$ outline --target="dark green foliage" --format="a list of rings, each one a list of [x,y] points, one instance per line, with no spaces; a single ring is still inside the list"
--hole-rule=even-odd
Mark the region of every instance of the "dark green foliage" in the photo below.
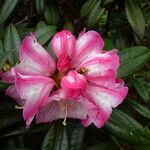
[[[0,74],[18,63],[18,52],[21,42],[25,36],[29,35],[29,32],[35,32],[38,42],[42,45],[56,58],[55,55],[50,47],[50,41],[53,35],[58,31],[65,29],[71,30],[76,36],[85,28],[88,30],[95,30],[101,33],[102,36],[105,40],[105,49],[106,51],[117,47],[121,65],[118,70],[118,76],[124,78],[125,82],[129,88],[128,98],[119,107],[114,109],[112,114],[106,125],[100,129],[95,128],[92,124],[89,128],[85,128],[80,124],[78,120],[72,119],[67,119],[67,126],[62,126],[62,120],[57,120],[52,123],[42,124],[37,124],[33,121],[30,128],[26,128],[22,116],[22,109],[15,109],[16,102],[5,95],[5,91],[9,85],[0,80],[0,149],[3,150],[84,150],[135,150],[149,150],[150,148],[150,92],[150,47],[150,2],[147,0],[105,0],[67,0],[49,0],[0,0]]]

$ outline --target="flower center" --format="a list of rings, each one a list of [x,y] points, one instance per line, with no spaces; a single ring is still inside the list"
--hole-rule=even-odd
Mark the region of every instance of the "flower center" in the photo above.
[[[81,74],[87,74],[88,73],[88,69],[84,67],[81,67],[77,72]]]
[[[53,78],[57,86],[60,86],[61,80],[65,75],[64,73],[60,72],[59,72],[55,74]]]

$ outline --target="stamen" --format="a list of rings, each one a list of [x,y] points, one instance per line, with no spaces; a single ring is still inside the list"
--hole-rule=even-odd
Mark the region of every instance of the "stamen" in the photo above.
[[[83,74],[87,74],[88,73],[88,69],[84,67],[82,67],[76,72]]]
[[[5,63],[2,68],[4,69],[2,70],[6,72],[10,70],[11,66],[10,64]]]
[[[22,109],[24,108],[16,105],[15,104],[15,109]]]
[[[68,108],[67,103],[66,101],[64,108],[65,110],[65,114],[64,119],[62,123],[65,127],[67,123],[66,122],[68,112]]]

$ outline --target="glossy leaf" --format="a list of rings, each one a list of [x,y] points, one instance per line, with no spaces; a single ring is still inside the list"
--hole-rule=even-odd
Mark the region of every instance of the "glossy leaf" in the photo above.
[[[80,14],[81,17],[84,18],[88,16],[93,9],[94,5],[96,4],[97,0],[87,0],[89,1],[85,2],[81,9]]]
[[[56,10],[56,6],[52,5],[52,3],[48,6],[50,7],[46,7],[44,13],[45,18],[47,22],[51,25],[57,25],[59,21],[59,14],[57,8]]]
[[[42,150],[48,150],[52,149],[57,150],[68,150],[68,141],[66,129],[65,127],[59,124],[57,124],[53,123],[53,124],[50,128],[44,139],[43,145],[42,146]]]
[[[104,8],[100,8],[100,1],[97,1],[92,10],[88,17],[87,24],[90,28],[91,27],[95,25],[97,23],[99,23],[97,22],[101,19],[100,18],[104,12],[106,10]]]
[[[142,38],[143,38],[145,30],[146,25],[145,22],[144,16],[140,7],[140,5],[139,5],[137,0],[125,0],[125,9],[128,20],[131,25],[131,26],[136,33]]]
[[[37,27],[35,33],[36,31],[36,36],[39,43],[43,45],[50,40],[50,39],[56,32],[56,26],[53,26],[47,25],[43,22],[40,22]]]
[[[80,150],[83,142],[84,134],[84,128],[81,124],[77,122],[76,124],[75,122],[71,124],[70,129],[68,132],[69,142],[69,150]]]
[[[10,61],[11,65],[15,65],[18,60],[18,53],[21,42],[19,35],[16,28],[12,23],[7,29],[5,34],[4,41],[4,49],[5,53],[7,51],[13,51],[12,55],[8,57],[9,63]]]
[[[143,116],[147,118],[150,118],[150,110],[146,107],[136,101],[132,99],[129,99],[128,97],[127,101],[135,110]]]
[[[18,2],[18,0],[5,0],[5,1],[0,11],[0,25],[5,21],[12,12],[17,4]]]
[[[0,53],[4,52],[3,51],[3,45],[1,39],[0,40]]]
[[[150,59],[150,50],[148,48],[140,46],[134,46],[136,47],[132,47],[124,50],[119,53],[121,65],[119,68],[119,72],[118,72],[120,77],[125,77],[131,74],[132,74],[137,71],[144,66],[146,62]]]
[[[147,88],[141,83],[143,82],[141,82],[137,79],[136,79],[132,81],[135,88],[138,94],[142,97],[145,102],[148,102],[150,98],[149,95]]]
[[[49,129],[51,125],[52,124],[41,124],[43,125],[39,125],[33,126],[29,128],[27,128],[24,126],[14,130],[3,135],[1,136],[6,137],[13,136],[27,134],[32,134],[30,133],[34,134],[32,133],[42,132]]]
[[[106,125],[106,129],[110,131],[111,133],[117,137],[130,142],[137,143],[150,144],[150,133],[149,129],[145,128],[135,120],[131,117],[125,113],[121,111],[116,109],[113,113],[109,121]]]
[[[13,51],[8,51],[0,53],[0,70],[1,70],[4,64],[7,60],[10,56],[11,58],[11,55]]]

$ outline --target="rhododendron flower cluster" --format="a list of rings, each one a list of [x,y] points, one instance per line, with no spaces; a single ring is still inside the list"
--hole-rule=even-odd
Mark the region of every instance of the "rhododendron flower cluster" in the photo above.
[[[66,118],[75,118],[80,119],[81,123],[86,127],[93,123],[99,128],[102,127],[109,118],[112,112],[112,108],[117,107],[124,99],[127,94],[128,89],[122,79],[117,78],[117,70],[119,66],[119,57],[116,49],[109,51],[103,50],[104,42],[99,33],[95,32],[96,31],[81,32],[77,40],[69,31],[65,30],[56,34],[51,41],[51,47],[57,57],[57,62],[52,57],[37,41],[34,35],[32,34],[24,39],[20,47],[19,54],[19,58],[20,62],[14,67],[12,67],[10,71],[3,73],[1,76],[4,81],[12,84],[6,91],[7,95],[15,99],[18,104],[23,107],[23,117],[28,127],[36,115],[36,122],[38,123],[51,122],[58,119],[63,118],[63,124],[66,125]]]

